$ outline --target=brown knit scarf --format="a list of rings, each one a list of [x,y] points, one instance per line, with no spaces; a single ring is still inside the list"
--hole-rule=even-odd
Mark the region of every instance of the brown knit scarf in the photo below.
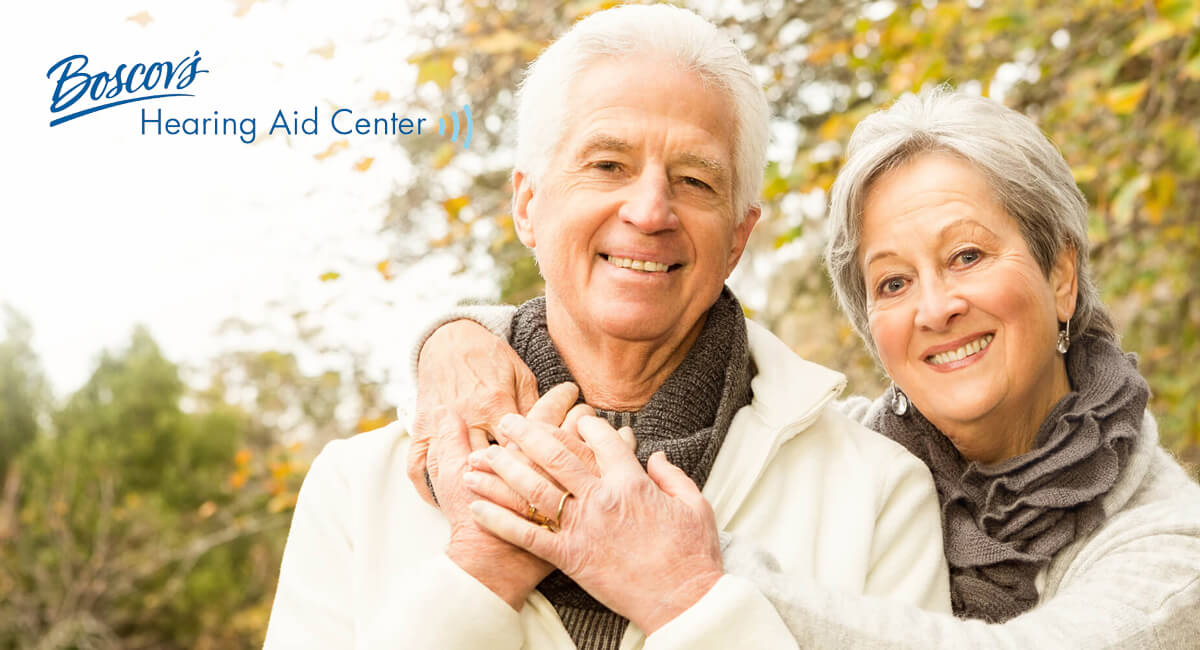
[[[637,440],[636,455],[644,466],[652,453],[664,450],[668,460],[685,471],[702,488],[736,412],[751,401],[750,381],[754,372],[748,349],[743,311],[732,293],[727,287],[710,309],[699,336],[678,368],[672,373],[644,407],[636,412],[597,411],[615,426],[631,425]],[[606,607],[557,569],[537,587],[555,607],[576,646],[582,650],[617,649],[628,621]],[[564,381],[574,381],[546,329],[545,298],[536,298],[520,306],[512,321],[510,343],[538,379],[539,395]],[[633,548],[629,552],[654,553],[655,549]]]
[[[945,551],[950,568],[953,610],[957,616],[1002,623],[1037,605],[1036,575],[1061,548],[1096,529],[1105,517],[1101,501],[1116,482],[1138,434],[1150,388],[1137,371],[1135,355],[1124,355],[1113,342],[1087,335],[1070,347],[1066,360],[1069,379],[1074,390],[1057,403],[1039,429],[1031,452],[991,465],[970,462],[914,407],[903,417],[881,408],[870,426],[897,441],[926,463],[932,472],[941,505]],[[883,399],[889,403],[895,389],[889,389]]]

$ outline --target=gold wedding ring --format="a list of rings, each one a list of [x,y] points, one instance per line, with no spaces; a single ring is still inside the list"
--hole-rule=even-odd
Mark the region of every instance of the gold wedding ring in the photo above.
[[[553,522],[555,533],[559,527],[560,527],[565,504],[568,498],[573,496],[570,491],[564,491],[564,492],[558,504],[557,511]]]

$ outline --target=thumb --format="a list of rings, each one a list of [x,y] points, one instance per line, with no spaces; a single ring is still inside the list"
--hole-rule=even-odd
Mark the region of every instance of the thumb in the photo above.
[[[693,480],[682,470],[668,461],[664,452],[658,451],[651,455],[647,463],[647,474],[661,490],[670,496],[680,498],[690,502],[697,497],[703,498]]]
[[[528,414],[530,410],[538,400],[539,396],[537,379],[529,368],[517,357],[515,365],[515,374],[514,381],[515,387],[517,412],[523,415]]]

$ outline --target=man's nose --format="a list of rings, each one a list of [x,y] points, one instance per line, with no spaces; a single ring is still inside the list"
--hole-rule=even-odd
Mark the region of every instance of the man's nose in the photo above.
[[[926,330],[939,331],[947,329],[958,316],[966,313],[968,306],[967,301],[961,297],[954,287],[935,274],[919,283],[919,302],[914,325]]]
[[[650,234],[675,229],[678,225],[678,220],[672,209],[670,198],[670,188],[667,176],[663,170],[647,167],[634,183],[627,188],[628,196],[621,206],[619,212],[621,219],[636,227],[643,233]]]

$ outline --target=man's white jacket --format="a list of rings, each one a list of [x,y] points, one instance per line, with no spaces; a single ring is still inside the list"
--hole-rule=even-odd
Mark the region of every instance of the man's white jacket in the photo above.
[[[803,360],[761,326],[747,320],[749,347],[758,371],[752,382],[753,401],[736,414],[703,491],[715,510],[718,527],[772,556],[799,590],[810,584],[913,604],[931,611],[950,612],[948,573],[943,554],[938,502],[927,467],[897,444],[841,415],[830,405],[846,384],[843,375]],[[447,558],[448,525],[439,511],[422,501],[407,478],[406,460],[410,439],[403,424],[395,423],[382,429],[329,443],[314,461],[301,489],[284,555],[266,641],[266,649],[305,648],[555,649],[574,647],[553,606],[535,590],[518,612]],[[630,623],[620,648],[788,648],[797,644],[770,602],[747,580],[728,572],[696,605],[648,637]]]

